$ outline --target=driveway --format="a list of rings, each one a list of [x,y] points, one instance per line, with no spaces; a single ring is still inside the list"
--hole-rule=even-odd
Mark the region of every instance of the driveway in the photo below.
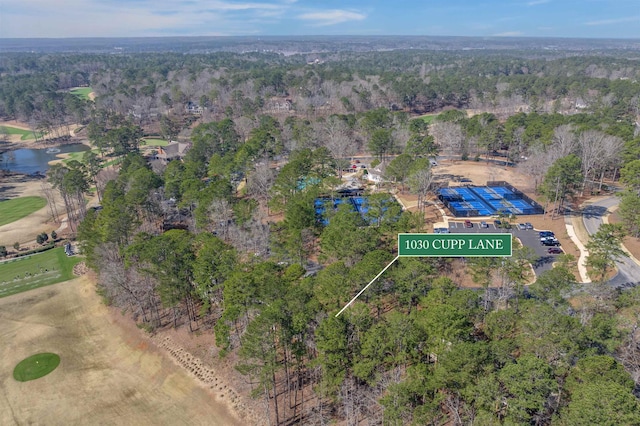
[[[510,233],[521,241],[523,245],[531,247],[539,259],[532,264],[537,277],[543,272],[552,269],[552,265],[558,255],[548,253],[548,247],[540,245],[540,238],[537,230],[519,230],[516,225],[510,229],[496,228],[492,222],[488,222],[489,228],[480,228],[478,223],[473,222],[473,228],[465,228],[463,223],[453,222],[449,222],[449,229],[450,233]]]
[[[619,198],[614,196],[597,201],[584,208],[582,212],[582,216],[585,227],[587,231],[590,235],[596,233],[600,226],[603,222],[602,218],[610,213],[609,209],[615,206],[619,203]],[[636,264],[633,260],[628,257],[624,257],[616,261],[616,266],[618,270],[618,274],[611,279],[608,283],[615,287],[623,287],[635,285],[640,283],[640,266]]]

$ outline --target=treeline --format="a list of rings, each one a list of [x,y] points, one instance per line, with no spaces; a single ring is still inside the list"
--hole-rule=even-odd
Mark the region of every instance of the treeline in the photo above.
[[[46,102],[39,100],[76,85],[91,85],[98,96],[97,106],[122,114],[135,116],[143,124],[158,121],[161,116],[185,114],[184,107],[190,102],[203,106],[205,119],[234,118],[279,112],[302,114],[312,117],[365,111],[382,107],[416,113],[438,111],[447,107],[480,109],[508,115],[520,110],[532,112],[576,112],[578,107],[591,112],[606,111],[615,119],[628,119],[637,113],[639,89],[637,60],[596,56],[559,57],[557,53],[470,51],[437,52],[414,50],[388,52],[332,53],[319,54],[320,63],[308,64],[304,55],[283,56],[272,53],[218,53],[212,54],[142,53],[134,55],[70,55],[3,54],[0,58],[0,114],[24,120],[52,121],[51,117],[34,115],[47,109]],[[68,105],[64,110],[81,118],[80,105]]]
[[[0,79],[0,116],[23,121],[29,123],[36,132],[35,135],[42,134],[48,134],[50,138],[61,138],[70,136],[70,125],[85,123],[93,110],[90,102],[82,99],[70,93],[60,90],[64,86],[60,80],[60,76],[49,71],[32,74],[3,75]]]

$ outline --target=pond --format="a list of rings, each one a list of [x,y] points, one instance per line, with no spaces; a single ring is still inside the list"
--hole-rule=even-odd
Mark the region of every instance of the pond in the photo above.
[[[29,174],[40,173],[44,174],[50,167],[48,163],[53,160],[57,159],[56,155],[62,153],[66,153],[88,151],[89,147],[83,144],[70,144],[61,146],[39,149],[19,149],[5,152],[0,155],[0,169],[20,173]]]

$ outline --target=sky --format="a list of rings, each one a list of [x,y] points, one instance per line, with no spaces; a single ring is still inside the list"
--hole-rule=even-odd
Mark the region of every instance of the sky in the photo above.
[[[615,38],[640,38],[640,0],[246,0],[0,0],[0,38],[65,37],[103,37],[289,35],[389,35],[545,37]]]

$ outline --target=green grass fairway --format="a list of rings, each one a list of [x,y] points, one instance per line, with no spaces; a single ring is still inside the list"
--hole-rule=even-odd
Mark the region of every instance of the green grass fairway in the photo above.
[[[0,298],[33,289],[69,280],[73,278],[73,266],[83,260],[77,256],[67,257],[62,246],[37,254],[22,258],[13,259],[9,261],[0,263]]]
[[[27,216],[32,213],[46,206],[46,198],[35,196],[29,196],[27,197],[23,197],[1,201],[0,202],[0,226],[10,223]]]
[[[90,100],[89,95],[93,90],[91,87],[78,87],[76,88],[70,89],[70,93],[79,97],[86,100]]]
[[[68,158],[63,159],[62,163],[64,164],[68,164],[69,162],[73,160],[77,161],[81,163],[84,163],[84,156],[87,151],[78,151],[80,152],[75,152],[67,153]],[[95,153],[99,155],[99,149],[95,148],[91,150]]]
[[[13,374],[15,380],[22,382],[38,379],[50,373],[56,369],[60,363],[60,358],[57,354],[51,353],[40,353],[31,356],[18,363],[14,369]]]
[[[21,140],[35,139],[35,135],[33,131],[29,130],[26,130],[9,126],[0,126],[0,132],[4,132],[10,135],[21,135]],[[40,133],[37,137],[41,137],[44,135]]]
[[[420,119],[424,121],[428,124],[432,124],[430,123],[439,115],[437,114],[432,114],[430,115],[426,115],[418,117],[415,119]]]
[[[111,166],[116,165],[123,161],[123,158],[116,158],[112,160],[110,160],[102,164],[102,168],[105,168]]]
[[[168,145],[168,141],[166,140],[155,138],[145,138],[141,140],[141,145],[144,146],[166,146]]]

